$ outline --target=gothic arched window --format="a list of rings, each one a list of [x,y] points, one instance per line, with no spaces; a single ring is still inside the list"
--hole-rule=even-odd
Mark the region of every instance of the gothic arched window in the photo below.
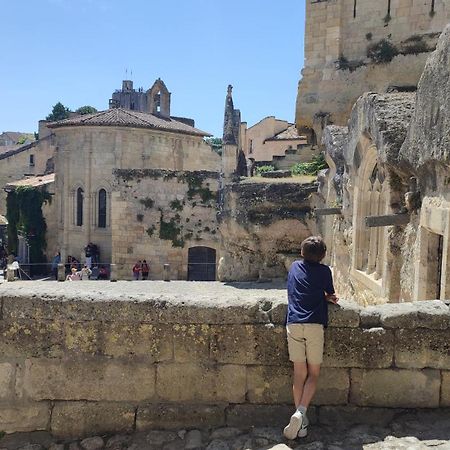
[[[107,201],[107,197],[106,190],[101,188],[98,194],[98,227],[101,228],[106,228]]]
[[[83,188],[79,187],[76,192],[76,225],[78,226],[82,226],[83,224],[83,209],[84,197],[84,193]]]

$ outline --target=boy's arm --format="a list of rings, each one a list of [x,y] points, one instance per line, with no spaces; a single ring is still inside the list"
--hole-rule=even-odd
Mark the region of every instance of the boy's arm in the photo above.
[[[331,269],[328,266],[328,279],[326,284],[325,293],[325,300],[329,302],[335,304],[339,301],[339,298],[336,296],[332,277]]]

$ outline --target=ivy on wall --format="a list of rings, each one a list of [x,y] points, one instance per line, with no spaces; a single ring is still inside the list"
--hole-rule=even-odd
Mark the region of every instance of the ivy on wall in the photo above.
[[[46,191],[28,186],[21,186],[8,193],[7,198],[8,241],[8,252],[17,255],[18,235],[20,233],[26,237],[30,248],[30,262],[35,263],[45,262],[44,251],[46,247],[46,241],[45,237],[47,226],[42,213],[42,204],[51,202],[51,195]]]

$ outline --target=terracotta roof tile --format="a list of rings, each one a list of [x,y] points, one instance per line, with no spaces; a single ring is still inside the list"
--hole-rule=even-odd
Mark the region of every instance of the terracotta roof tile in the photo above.
[[[147,128],[200,136],[210,136],[210,134],[181,122],[177,121],[172,118],[167,118],[152,114],[129,110],[121,108],[115,108],[99,112],[66,119],[49,124],[48,128],[57,128],[71,126],[119,126],[137,128]]]

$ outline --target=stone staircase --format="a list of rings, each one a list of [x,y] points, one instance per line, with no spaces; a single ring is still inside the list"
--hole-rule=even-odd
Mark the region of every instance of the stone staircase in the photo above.
[[[316,146],[308,144],[300,145],[295,149],[287,149],[284,156],[273,156],[271,164],[279,170],[289,170],[294,164],[310,161],[313,156],[319,153],[319,148]]]

